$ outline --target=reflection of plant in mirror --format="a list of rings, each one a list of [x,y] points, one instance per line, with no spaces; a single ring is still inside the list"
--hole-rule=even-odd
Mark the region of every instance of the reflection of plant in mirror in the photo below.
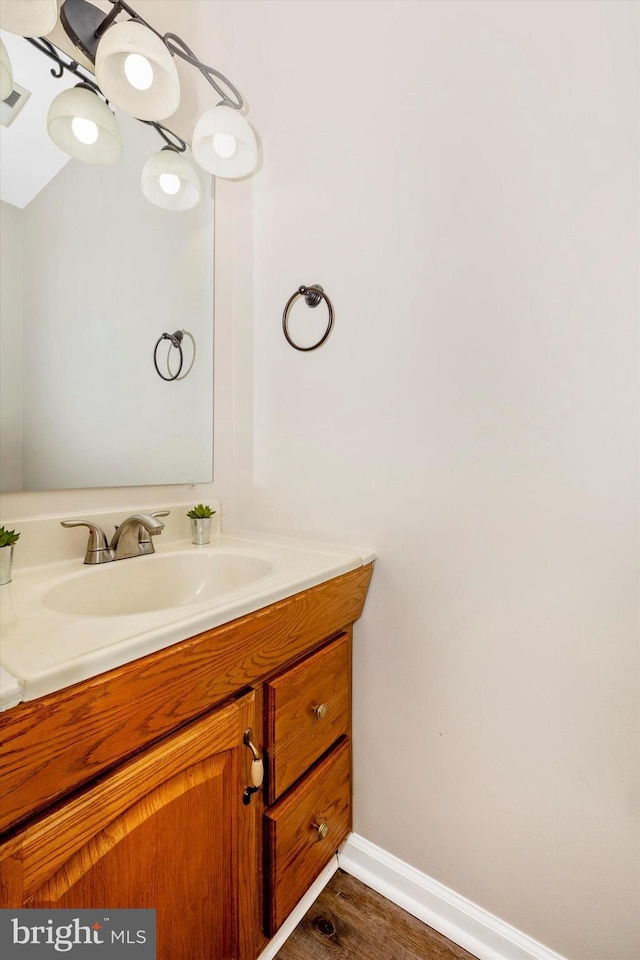
[[[0,547],[10,546],[16,543],[20,536],[20,533],[17,533],[13,530],[6,530],[4,526],[0,526]]]
[[[208,505],[199,504],[187,512],[187,517],[194,519],[202,519],[211,517],[217,512],[211,509]]]

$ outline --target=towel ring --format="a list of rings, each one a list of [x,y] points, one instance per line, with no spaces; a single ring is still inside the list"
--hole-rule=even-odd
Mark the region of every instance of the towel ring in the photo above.
[[[161,378],[166,381],[173,381],[179,378],[180,373],[182,369],[184,358],[181,343],[184,334],[182,330],[178,330],[173,334],[163,333],[157,340],[154,348],[153,359],[156,371]],[[163,340],[169,340],[174,348],[178,350],[179,354],[179,365],[176,373],[170,376],[165,376],[158,367],[157,356],[158,347]],[[167,358],[167,368],[168,366],[168,356]]]
[[[329,335],[333,326],[334,314],[332,303],[320,284],[314,284],[309,287],[302,286],[289,298],[284,309],[282,321],[283,331],[286,340],[295,349],[305,352],[316,349],[323,344]],[[325,331],[321,338],[313,345],[304,347],[297,344],[291,339],[288,329],[289,312],[291,307],[299,296],[304,296],[305,301],[309,307],[314,308],[324,299],[328,309],[328,323]]]

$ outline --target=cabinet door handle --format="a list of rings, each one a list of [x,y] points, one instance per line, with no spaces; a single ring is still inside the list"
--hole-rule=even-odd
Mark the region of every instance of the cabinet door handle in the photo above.
[[[327,703],[322,703],[313,707],[313,712],[318,720],[323,720],[326,716],[328,711],[328,707]]]
[[[257,758],[252,760],[251,769],[251,780],[252,784],[256,789],[262,786],[264,778],[264,768],[262,759]]]
[[[320,821],[322,822],[312,824],[315,830],[317,835],[317,839],[320,841],[324,840],[327,836],[329,832],[329,823],[325,820]]]
[[[253,732],[252,728],[247,728],[244,733],[243,740],[245,744],[250,750],[253,756],[250,773],[251,779],[251,785],[246,788],[243,795],[243,801],[246,805],[250,803],[252,794],[257,792],[262,785],[264,777],[264,766],[263,761],[253,741]]]

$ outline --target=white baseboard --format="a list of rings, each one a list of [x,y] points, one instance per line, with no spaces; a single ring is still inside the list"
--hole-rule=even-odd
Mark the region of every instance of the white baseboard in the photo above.
[[[351,833],[337,856],[340,869],[352,875],[481,960],[565,960],[561,956],[424,874],[358,835]]]
[[[338,858],[334,856],[288,917],[276,934],[269,942],[257,960],[272,960],[318,897],[331,878],[338,869]]]

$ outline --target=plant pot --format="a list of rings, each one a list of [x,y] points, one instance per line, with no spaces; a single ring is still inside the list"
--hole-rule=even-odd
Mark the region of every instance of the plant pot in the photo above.
[[[0,585],[10,583],[12,578],[12,567],[14,544],[0,547]]]
[[[198,545],[204,545],[210,543],[211,529],[211,517],[205,518],[191,518],[192,543]]]

